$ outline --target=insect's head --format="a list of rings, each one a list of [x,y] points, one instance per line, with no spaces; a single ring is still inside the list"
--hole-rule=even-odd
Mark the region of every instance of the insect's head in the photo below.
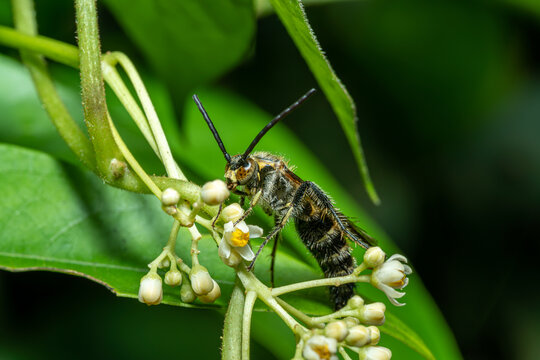
[[[245,185],[258,174],[258,166],[256,161],[249,155],[260,140],[274,125],[300,105],[315,92],[315,89],[311,89],[294,103],[284,110],[267,124],[256,136],[243,154],[239,154],[231,157],[227,151],[219,135],[207,113],[196,94],[192,96],[197,106],[215,138],[227,162],[225,172],[228,188],[233,191],[239,185]]]

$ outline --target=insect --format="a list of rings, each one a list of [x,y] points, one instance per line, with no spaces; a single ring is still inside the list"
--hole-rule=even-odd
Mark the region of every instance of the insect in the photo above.
[[[372,246],[376,243],[366,232],[359,228],[336,208],[330,198],[313,182],[303,180],[292,171],[281,157],[265,152],[251,152],[264,135],[283,118],[299,106],[314,93],[316,89],[312,89],[269,122],[256,136],[247,148],[245,152],[231,157],[227,151],[219,135],[197,95],[192,96],[216,140],[226,160],[225,176],[229,190],[236,194],[250,199],[249,207],[238,222],[244,220],[251,212],[256,205],[260,205],[267,214],[274,216],[275,225],[262,242],[249,268],[253,267],[257,257],[268,241],[277,236],[289,220],[294,219],[296,230],[301,240],[317,260],[326,277],[333,277],[349,275],[357,264],[345,239],[349,239],[365,248]],[[330,287],[330,296],[335,308],[342,308],[354,293],[354,284]],[[277,241],[276,239],[272,253],[271,277],[273,287],[273,271]]]

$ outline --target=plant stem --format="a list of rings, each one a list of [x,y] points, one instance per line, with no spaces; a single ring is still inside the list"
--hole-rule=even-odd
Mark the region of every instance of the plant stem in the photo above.
[[[97,172],[94,150],[91,143],[72,118],[64,105],[57,92],[47,70],[46,62],[40,55],[21,49],[21,57],[22,61],[29,70],[41,102],[60,135],[80,161],[91,170]],[[17,29],[22,33],[33,35],[37,35],[37,25],[35,19],[35,14],[34,5],[32,0],[12,0],[12,5],[14,16],[14,23]],[[0,32],[0,38],[10,38],[10,37]],[[13,33],[18,34],[15,30]]]
[[[246,296],[244,307],[243,319],[242,328],[242,360],[249,360],[250,356],[250,335],[251,321],[252,313],[255,302],[257,298],[257,293],[254,291],[249,291]]]
[[[237,277],[236,283],[233,289],[225,317],[224,323],[222,349],[222,360],[237,360],[241,358],[242,350],[242,323],[245,299],[243,289],[241,283]]]
[[[100,176],[107,182],[122,181],[126,178],[116,179],[108,167],[112,159],[123,160],[122,155],[113,138],[108,119],[108,113],[101,69],[101,56],[95,0],[75,0],[80,66],[82,100],[85,120],[96,155],[97,165]]]
[[[320,324],[314,323],[310,317],[281,299],[276,297],[276,300],[284,309],[297,318],[309,327],[313,328],[314,327],[322,327]]]
[[[273,296],[279,296],[291,292],[305,289],[310,288],[324,286],[339,286],[347,283],[356,282],[370,282],[370,275],[365,275],[357,276],[353,274],[345,276],[313,280],[288,285],[272,289],[271,291]]]

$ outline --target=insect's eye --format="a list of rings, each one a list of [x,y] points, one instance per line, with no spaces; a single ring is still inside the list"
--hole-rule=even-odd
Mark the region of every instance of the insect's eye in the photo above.
[[[243,169],[246,171],[248,171],[251,167],[251,163],[248,161],[243,165]]]

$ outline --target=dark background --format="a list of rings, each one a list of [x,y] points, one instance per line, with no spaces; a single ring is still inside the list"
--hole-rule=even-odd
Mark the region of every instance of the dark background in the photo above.
[[[383,203],[375,208],[366,197],[347,144],[331,110],[321,94],[302,110],[304,115],[284,124],[292,129],[360,203],[364,205],[410,259],[453,330],[465,359],[540,359],[540,298],[538,288],[538,232],[540,205],[540,12],[502,2],[409,0],[405,1],[361,1],[309,7],[306,12],[325,52],[358,105],[360,132],[372,176]],[[85,280],[47,273],[16,274],[0,272],[0,357],[15,358],[105,357],[155,358],[168,356],[170,348],[182,348],[173,331],[186,325],[193,328],[187,341],[201,341],[200,358],[216,358],[221,328],[219,313],[163,307],[144,309],[131,300],[116,299],[103,288]],[[271,15],[260,20],[252,52],[244,63],[219,81],[219,85],[235,90],[271,113],[277,113],[316,83],[278,19]],[[53,6],[37,2],[41,33],[74,43],[73,7],[65,0]],[[146,64],[104,6],[100,7],[103,48],[125,51],[142,69]],[[132,322],[132,334],[119,331],[119,323]],[[255,347],[255,359],[267,356],[262,349]],[[67,308],[63,297],[74,299]]]

